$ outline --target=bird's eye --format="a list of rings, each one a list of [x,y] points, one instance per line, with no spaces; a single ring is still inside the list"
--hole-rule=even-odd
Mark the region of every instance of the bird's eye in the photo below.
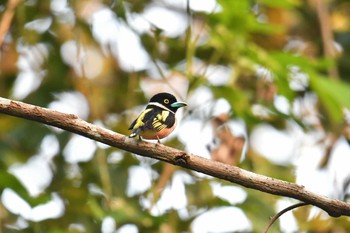
[[[169,99],[164,99],[164,103],[167,104],[169,104]]]

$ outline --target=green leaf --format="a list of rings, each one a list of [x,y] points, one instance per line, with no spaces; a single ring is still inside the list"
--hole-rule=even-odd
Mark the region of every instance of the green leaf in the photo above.
[[[287,9],[291,9],[296,6],[299,5],[297,1],[289,0],[278,0],[280,1],[272,0],[261,0],[261,4],[264,4],[270,7],[273,7]]]
[[[34,198],[30,196],[26,189],[19,181],[16,177],[9,173],[5,171],[0,171],[0,189],[2,190],[6,188],[10,188],[14,191],[32,206],[34,206],[45,203],[51,199],[51,196],[48,194],[44,194]]]
[[[340,123],[343,119],[342,108],[350,108],[350,86],[349,84],[339,80],[335,80],[314,74],[310,74],[310,83],[311,87],[318,95],[322,103],[326,109],[328,114],[330,118],[333,123]]]
[[[240,90],[239,89],[226,86],[210,86],[211,90],[212,90],[215,97],[218,98],[223,98],[227,100],[231,106],[235,114],[235,115],[240,116],[247,115],[250,109],[249,106],[250,106],[249,99],[249,94]]]

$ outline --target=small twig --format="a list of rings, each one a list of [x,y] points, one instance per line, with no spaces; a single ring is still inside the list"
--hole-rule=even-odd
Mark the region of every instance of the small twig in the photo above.
[[[180,94],[174,86],[170,83],[168,79],[165,75],[161,67],[158,63],[156,59],[152,58],[151,59],[153,62],[162,79],[169,87],[178,98],[180,98],[181,101],[183,101],[183,96],[181,95]]]
[[[286,208],[279,212],[270,219],[269,224],[268,224],[263,232],[263,233],[267,233],[270,228],[273,224],[280,216],[289,211],[299,207],[309,205],[309,203],[301,202],[302,203],[298,203],[290,206]]]
[[[159,178],[154,187],[152,192],[153,194],[153,204],[157,202],[160,196],[160,195],[166,186],[169,182],[171,178],[175,171],[178,168],[170,164],[166,163],[163,168],[163,170]]]
[[[6,9],[0,22],[0,47],[2,47],[5,37],[10,27],[14,14],[15,9],[17,6],[21,1],[22,0],[9,0],[7,5],[7,9]]]
[[[105,193],[108,200],[112,197],[112,188],[111,184],[112,184],[108,168],[108,164],[106,160],[107,160],[106,155],[106,151],[105,151],[101,149],[97,149],[97,160],[100,177],[103,191]]]
[[[334,41],[334,37],[332,31],[330,22],[330,18],[327,6],[327,2],[323,0],[317,0],[315,1],[316,5],[316,9],[319,21],[319,23],[321,31],[322,40],[324,52],[324,56],[327,58],[335,58],[336,51],[335,50]],[[336,66],[328,68],[328,75],[329,75],[331,79],[339,79],[339,75]]]

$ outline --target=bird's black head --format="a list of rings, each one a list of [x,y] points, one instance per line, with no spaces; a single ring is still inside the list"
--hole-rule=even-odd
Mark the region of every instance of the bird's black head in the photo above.
[[[177,101],[176,97],[169,93],[166,93],[162,92],[164,93],[159,93],[155,95],[150,99],[150,103],[157,103],[163,106],[164,106],[174,112],[176,112],[178,108],[180,108],[188,105],[186,103]]]

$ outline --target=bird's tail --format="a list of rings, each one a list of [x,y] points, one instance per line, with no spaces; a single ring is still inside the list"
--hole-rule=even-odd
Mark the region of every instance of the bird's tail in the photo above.
[[[134,130],[133,131],[129,136],[129,138],[133,138],[137,136],[138,136],[141,131],[141,128],[138,128]]]

